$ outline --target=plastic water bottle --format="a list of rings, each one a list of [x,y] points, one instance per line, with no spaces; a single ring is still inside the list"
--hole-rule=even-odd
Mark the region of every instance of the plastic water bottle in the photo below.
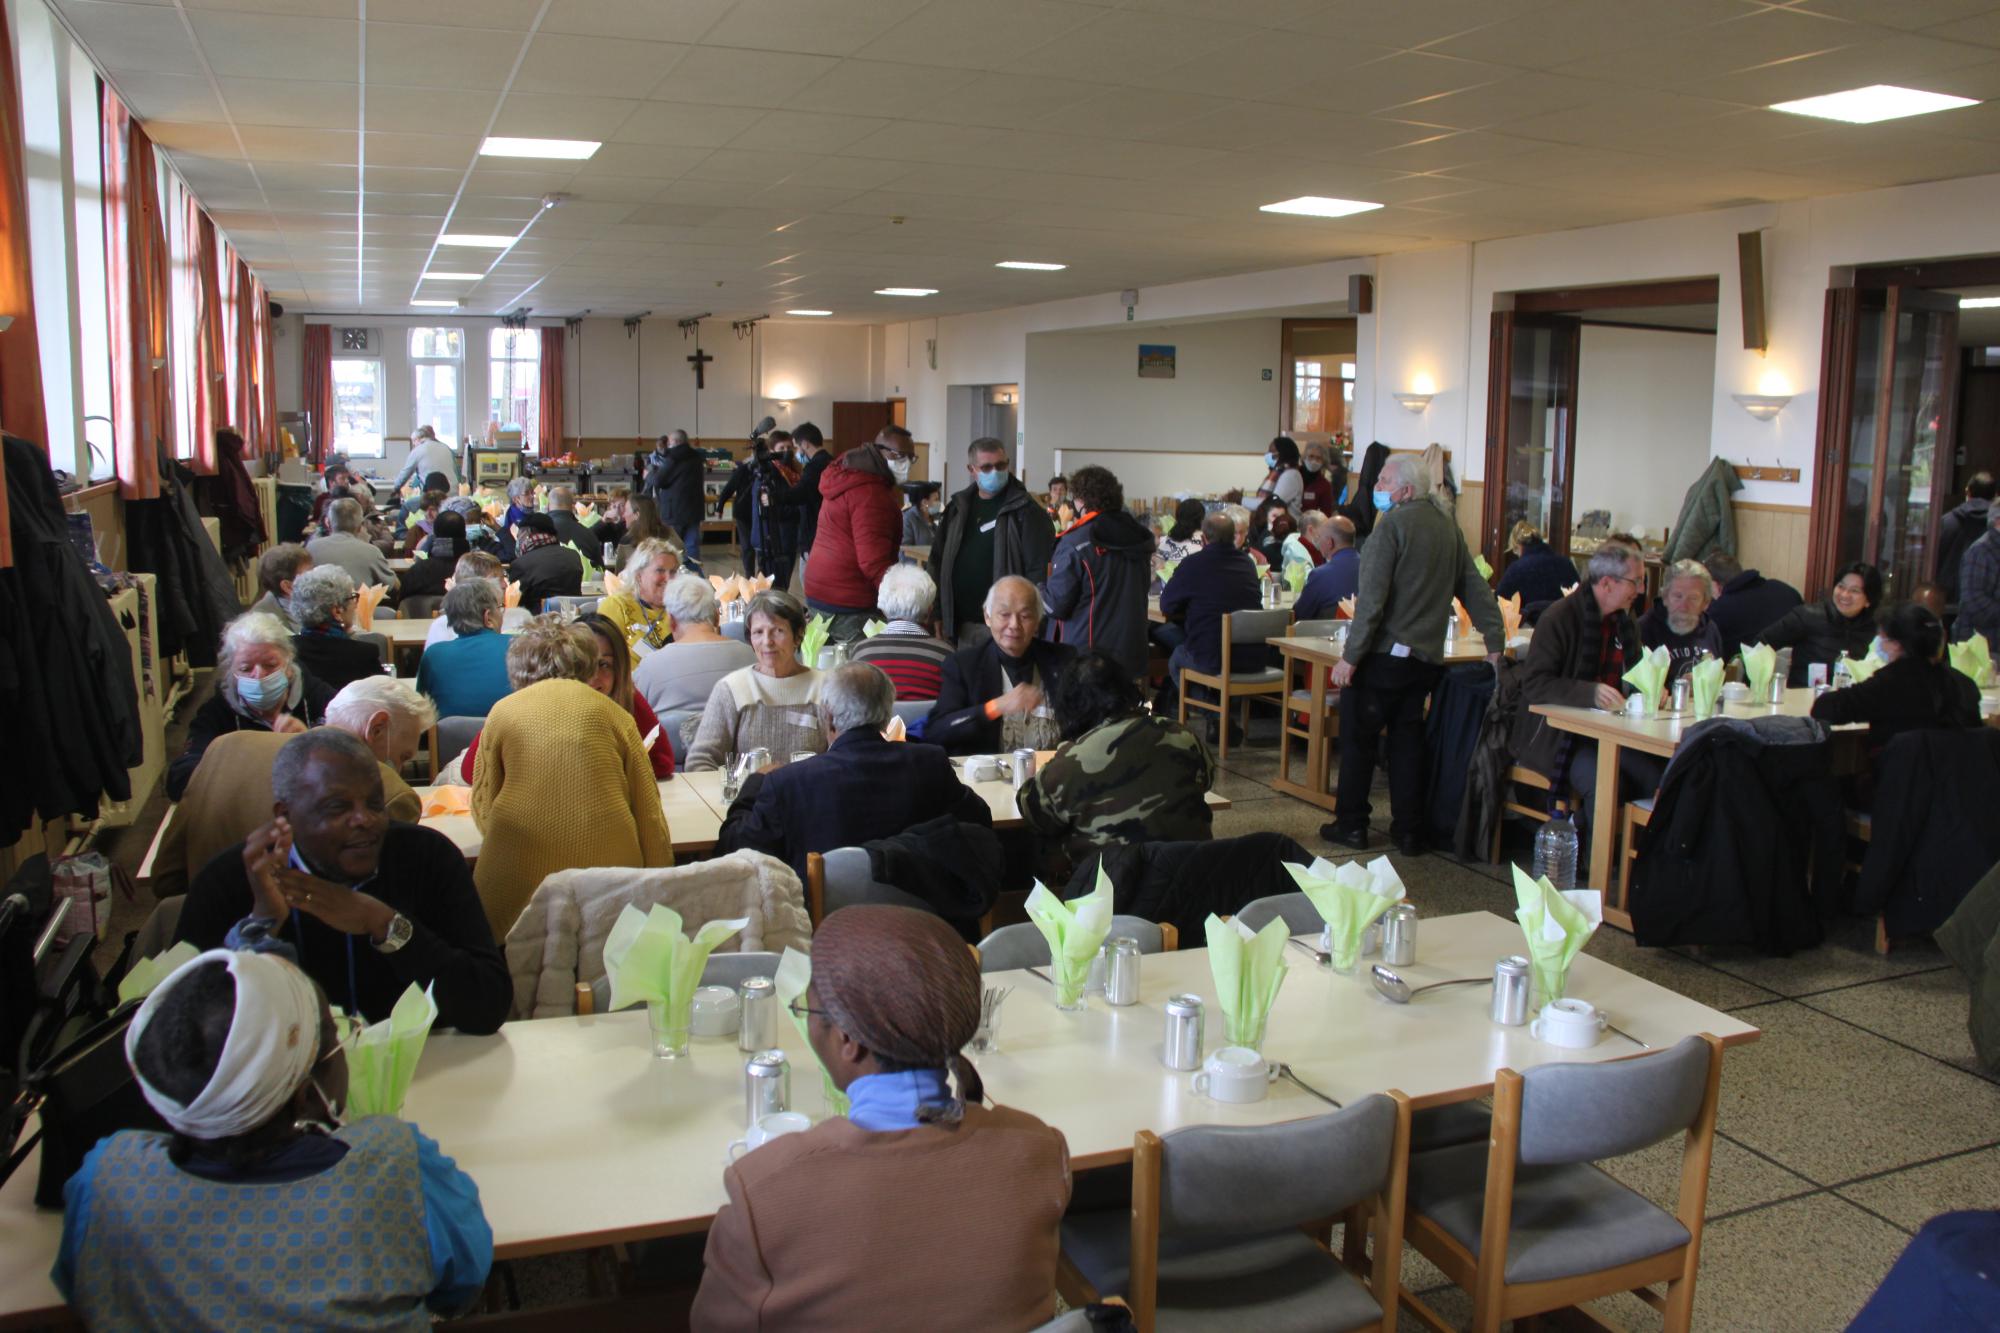
[[[1832,674],[1832,685],[1835,690],[1846,688],[1853,684],[1852,673],[1845,656],[1835,659]]]
[[[1532,873],[1538,878],[1546,876],[1552,887],[1559,891],[1575,888],[1579,849],[1579,837],[1566,805],[1558,802],[1555,812],[1536,835]]]

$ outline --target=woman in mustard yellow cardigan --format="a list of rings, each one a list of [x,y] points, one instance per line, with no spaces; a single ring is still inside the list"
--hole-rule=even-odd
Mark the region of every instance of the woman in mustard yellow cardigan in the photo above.
[[[597,659],[596,637],[588,628],[542,615],[517,636],[508,653],[508,672],[515,691],[494,706],[479,737],[470,808],[483,839],[474,878],[496,939],[502,941],[544,878],[560,870],[604,866],[663,867],[673,865],[671,841],[648,754],[630,713],[590,686]]]

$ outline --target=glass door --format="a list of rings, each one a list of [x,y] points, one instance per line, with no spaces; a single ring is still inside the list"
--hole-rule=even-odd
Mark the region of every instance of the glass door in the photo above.
[[[1507,539],[1515,524],[1524,520],[1542,532],[1555,550],[1567,552],[1571,525],[1570,496],[1574,465],[1580,323],[1575,317],[1502,311],[1494,313],[1489,355],[1489,399],[1483,530],[1486,555],[1498,568],[1510,558]]]

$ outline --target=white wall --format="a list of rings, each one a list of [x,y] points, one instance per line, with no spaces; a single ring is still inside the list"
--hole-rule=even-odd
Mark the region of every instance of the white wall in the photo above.
[[[1676,520],[1683,495],[1710,460],[1710,425],[1717,336],[1587,324],[1581,331],[1576,457],[1571,512],[1610,509],[1612,530],[1656,534]]]

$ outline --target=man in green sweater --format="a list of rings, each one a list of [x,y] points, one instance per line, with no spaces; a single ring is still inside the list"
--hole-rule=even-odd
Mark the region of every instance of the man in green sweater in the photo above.
[[[1331,683],[1340,690],[1340,770],[1335,820],[1321,829],[1323,838],[1358,850],[1368,846],[1369,795],[1382,733],[1387,730],[1392,842],[1405,856],[1422,854],[1421,829],[1427,784],[1424,724],[1427,699],[1444,670],[1444,637],[1454,597],[1463,602],[1489,647],[1504,647],[1504,627],[1493,592],[1480,575],[1453,519],[1427,499],[1428,479],[1418,454],[1393,455],[1380,471],[1371,499],[1380,516],[1361,556],[1355,611],[1341,662],[1332,669]],[[1501,652],[1486,655],[1497,671]]]

